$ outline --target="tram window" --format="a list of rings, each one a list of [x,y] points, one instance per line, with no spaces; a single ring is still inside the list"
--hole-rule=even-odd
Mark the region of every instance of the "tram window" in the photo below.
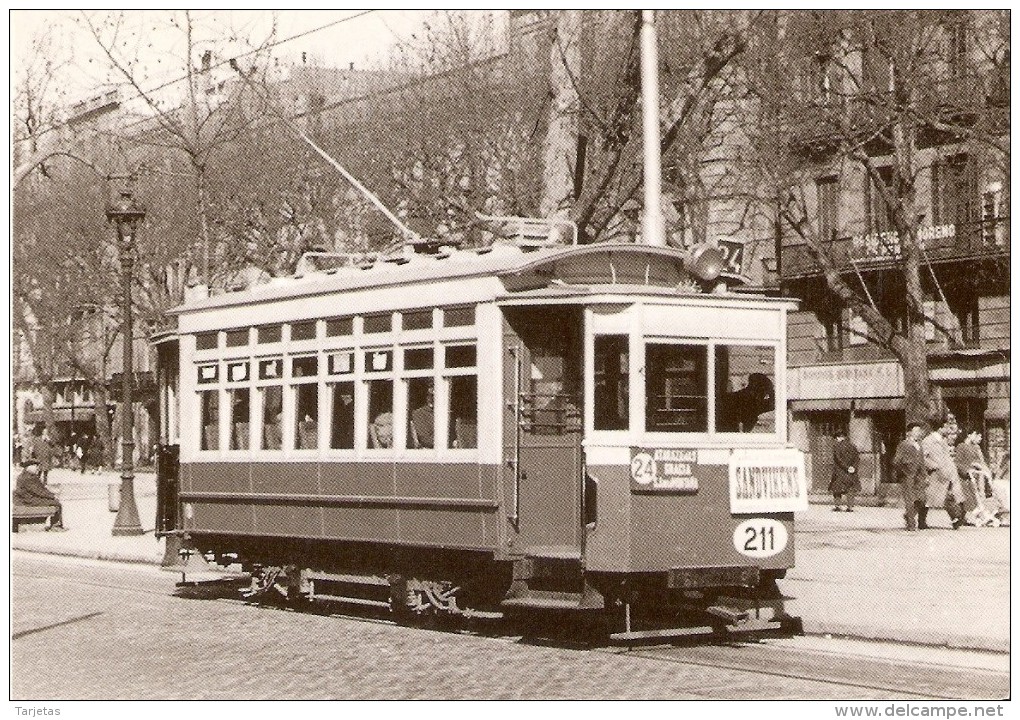
[[[364,321],[364,333],[380,333],[392,331],[392,315],[388,313],[382,314],[365,316]]]
[[[270,380],[282,378],[282,359],[277,358],[259,361],[259,380]]]
[[[197,382],[200,384],[214,383],[218,381],[218,365],[213,364],[211,365],[198,366],[198,375]]]
[[[235,347],[248,345],[249,340],[249,332],[247,328],[232,330],[226,332],[226,347]]]
[[[365,351],[365,372],[384,372],[392,370],[392,351],[382,350]]]
[[[248,379],[248,362],[239,362],[237,363],[227,363],[227,378],[229,382],[240,382]]]
[[[250,392],[248,388],[237,388],[229,391],[230,403],[230,428],[229,449],[234,450],[247,450],[250,446]]]
[[[403,313],[402,320],[402,328],[405,330],[410,330],[427,329],[432,328],[433,322],[433,315],[431,310],[408,312]]]
[[[444,327],[470,326],[475,324],[475,306],[455,308],[449,308],[444,311]]]
[[[219,392],[214,390],[200,392],[200,408],[201,450],[219,450]]]
[[[258,328],[258,342],[263,344],[266,343],[277,343],[282,341],[282,325],[265,325]]]
[[[476,363],[476,349],[474,345],[463,345],[459,346],[450,346],[446,347],[445,356],[445,367],[450,368],[475,367]]]
[[[435,444],[435,421],[434,388],[432,378],[412,378],[407,380],[407,392],[409,413],[407,433],[407,448],[433,448]]]
[[[216,348],[218,344],[218,332],[212,332],[208,333],[196,334],[196,350],[207,350]]]
[[[310,340],[316,337],[316,321],[306,322],[296,323],[291,325],[291,340],[295,341]]]
[[[449,377],[449,424],[450,448],[477,448],[478,434],[477,411],[477,378],[472,375]]]
[[[716,432],[771,433],[776,432],[775,411],[775,348],[763,346],[719,346],[715,347],[716,395]]]
[[[329,375],[349,374],[354,372],[354,368],[353,364],[354,358],[353,352],[349,351],[343,351],[330,354],[328,357],[328,366],[327,370]]]
[[[662,344],[647,344],[646,349],[646,430],[654,432],[708,432],[707,366],[708,362],[708,351],[707,346]]]
[[[353,318],[333,318],[326,321],[326,335],[330,337],[339,336],[349,336],[353,334]]]
[[[331,385],[332,399],[332,412],[330,436],[330,447],[336,449],[354,449],[354,429],[355,417],[354,382],[342,382]]]
[[[418,370],[431,369],[433,366],[433,348],[413,348],[404,350],[404,370]]]
[[[262,389],[262,420],[263,424],[262,441],[262,448],[269,450],[280,450],[282,446],[282,386],[271,386]]]
[[[318,358],[315,356],[309,356],[305,357],[295,357],[292,361],[292,377],[297,378],[301,378],[316,377],[318,370]]]
[[[370,448],[393,448],[393,380],[370,380],[368,384],[368,415],[369,421],[368,436]]]
[[[617,336],[596,336],[594,341],[594,430],[626,430],[629,426],[629,360],[628,337],[624,335]]]
[[[318,445],[318,386],[313,382],[294,386],[294,420],[294,445],[295,449],[315,449]]]

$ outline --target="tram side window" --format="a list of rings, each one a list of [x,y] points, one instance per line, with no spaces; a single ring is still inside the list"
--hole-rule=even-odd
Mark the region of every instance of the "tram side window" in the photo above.
[[[270,386],[262,389],[262,419],[263,423],[262,440],[262,448],[269,450],[282,450],[282,386]]]
[[[410,409],[407,428],[408,448],[435,448],[435,412],[433,379],[426,377],[407,379],[408,406]]]
[[[716,432],[761,433],[776,433],[775,390],[775,348],[765,346],[756,346],[721,345],[715,347],[716,390]]]
[[[234,450],[247,450],[250,445],[250,392],[248,388],[237,388],[229,391],[230,401],[230,428],[229,449]]]
[[[393,448],[393,380],[369,380],[368,385],[368,405],[369,415],[368,440],[370,448]]]
[[[626,430],[629,426],[629,360],[628,337],[624,335],[616,336],[596,336],[594,342],[594,430]]]
[[[214,390],[200,392],[200,410],[201,450],[219,450],[219,390]]]
[[[314,383],[294,385],[294,432],[294,449],[316,449],[318,444],[318,385]]]
[[[330,447],[334,449],[354,449],[355,404],[354,399],[354,382],[339,382],[331,385],[332,402],[330,438]]]
[[[707,380],[708,346],[672,344],[646,344],[646,430],[654,432],[708,432],[708,385]]]
[[[449,420],[450,448],[477,448],[478,436],[477,409],[477,378],[473,375],[449,377]]]

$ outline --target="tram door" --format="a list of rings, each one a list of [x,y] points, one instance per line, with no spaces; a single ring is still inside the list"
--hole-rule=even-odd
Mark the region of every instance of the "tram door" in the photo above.
[[[582,538],[581,505],[583,463],[581,454],[583,366],[583,310],[572,306],[506,308],[504,332],[504,457],[509,479],[507,504],[511,520],[518,532],[515,548],[528,554],[557,556],[579,552]]]

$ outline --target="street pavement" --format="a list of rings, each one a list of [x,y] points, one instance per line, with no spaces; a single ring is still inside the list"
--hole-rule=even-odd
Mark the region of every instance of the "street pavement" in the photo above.
[[[808,511],[796,514],[796,565],[780,583],[790,614],[802,617],[805,633],[1009,653],[1010,625],[1009,590],[1010,527],[951,529],[943,510],[929,511],[930,530],[910,533],[902,529],[902,507],[858,507],[854,513],[833,513],[829,505],[811,505]],[[163,559],[164,541],[154,538],[155,480],[151,473],[139,473],[135,480],[136,499],[144,535],[129,537],[111,535],[116,514],[109,510],[108,487],[120,483],[116,472],[84,475],[57,468],[50,473],[49,482],[63,502],[66,533],[31,531],[11,534],[11,549],[124,562],[158,564]]]

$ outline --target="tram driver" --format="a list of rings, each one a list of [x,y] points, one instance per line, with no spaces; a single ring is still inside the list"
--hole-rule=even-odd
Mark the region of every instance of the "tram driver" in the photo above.
[[[748,377],[746,386],[740,390],[724,393],[719,399],[717,414],[717,430],[721,432],[752,432],[758,421],[760,415],[774,410],[774,387],[772,381],[763,373],[751,373]]]

